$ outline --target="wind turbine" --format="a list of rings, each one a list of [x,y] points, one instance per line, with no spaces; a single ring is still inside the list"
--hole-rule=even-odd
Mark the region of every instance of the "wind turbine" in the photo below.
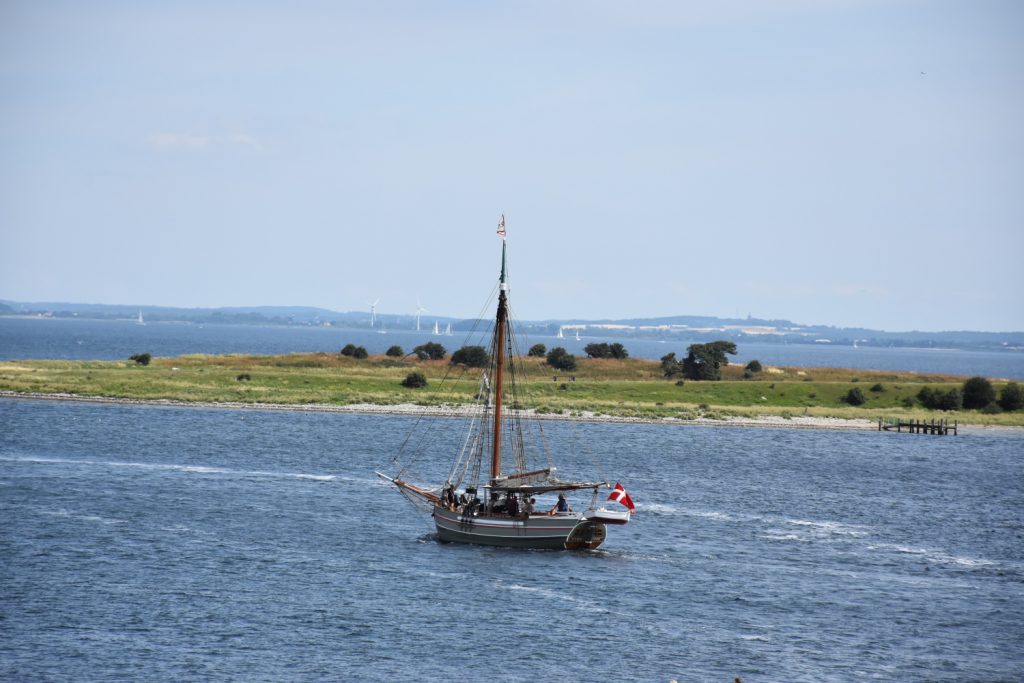
[[[421,314],[429,311],[422,306],[419,298],[417,295],[417,308],[415,313],[416,317],[416,330],[420,332],[420,318]]]
[[[367,302],[371,309],[371,328],[375,327],[375,307],[379,302],[381,298],[377,298],[374,302]]]

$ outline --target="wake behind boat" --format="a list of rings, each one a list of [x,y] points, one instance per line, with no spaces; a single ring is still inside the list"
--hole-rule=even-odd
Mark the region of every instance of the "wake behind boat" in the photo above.
[[[480,388],[469,427],[445,481],[440,487],[431,488],[408,481],[408,463],[394,476],[377,474],[392,483],[415,505],[432,514],[440,541],[538,549],[596,549],[607,537],[607,526],[627,524],[635,507],[625,490],[618,483],[608,498],[624,505],[624,509],[597,507],[600,489],[612,488],[608,481],[559,479],[539,421],[532,419],[517,407],[525,388],[515,352],[517,348],[509,313],[505,224],[503,215],[497,232],[502,238],[502,258],[496,318],[490,338],[489,364],[480,376]],[[582,512],[574,511],[569,498],[574,494],[589,494],[589,502]],[[537,505],[537,496],[548,496],[550,507]],[[545,468],[537,466],[543,456],[547,461]],[[400,451],[396,463],[407,454]]]

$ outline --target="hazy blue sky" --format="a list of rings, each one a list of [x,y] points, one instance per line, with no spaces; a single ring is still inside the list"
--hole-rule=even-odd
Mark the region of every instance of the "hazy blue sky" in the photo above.
[[[435,314],[478,314],[497,275],[500,241],[494,234],[500,212],[507,217],[514,307],[519,319],[697,314],[781,317],[803,322],[886,328],[1024,330],[1021,276],[1024,220],[1024,3],[980,0],[628,2],[6,2],[0,5],[0,298],[182,306],[309,305],[351,311],[378,297],[380,312],[411,313],[418,297]]]

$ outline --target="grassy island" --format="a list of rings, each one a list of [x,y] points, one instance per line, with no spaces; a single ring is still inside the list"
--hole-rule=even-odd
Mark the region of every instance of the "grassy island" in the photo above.
[[[531,383],[520,398],[522,406],[546,414],[682,419],[773,416],[786,418],[809,417],[874,420],[895,417],[926,420],[943,418],[978,425],[1024,426],[1024,410],[992,415],[976,411],[934,412],[916,405],[915,398],[924,386],[940,389],[962,387],[964,376],[859,370],[770,367],[745,378],[743,366],[726,366],[721,381],[664,380],[658,361],[638,359],[582,359],[574,372],[555,371],[540,358],[521,358]],[[423,361],[375,356],[363,359],[323,353],[276,356],[229,355],[221,356],[196,355],[154,359],[148,366],[129,361],[75,361],[41,360],[0,362],[0,391],[21,393],[54,394],[142,401],[169,400],[184,402],[343,406],[357,404],[392,405],[407,404],[456,406],[471,402],[479,387],[481,370],[449,365],[448,361]],[[428,387],[417,389],[402,387],[402,381],[411,371],[419,371],[428,379]],[[859,388],[866,402],[857,407],[843,401],[852,388]],[[1005,384],[994,381],[997,391]]]

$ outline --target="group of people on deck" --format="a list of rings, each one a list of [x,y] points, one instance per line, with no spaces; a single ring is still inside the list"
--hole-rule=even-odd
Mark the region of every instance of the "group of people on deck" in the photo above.
[[[538,513],[535,509],[536,499],[529,495],[509,492],[504,495],[496,491],[491,493],[489,509],[490,514],[507,515],[511,517],[521,517],[525,518],[533,515],[542,514],[553,516],[559,513],[570,513],[572,509],[564,493],[559,493],[558,499],[553,507],[545,513]],[[474,514],[481,508],[481,501],[476,497],[474,489],[471,496],[469,491],[458,496],[452,484],[447,484],[442,490],[440,497],[441,506],[454,512],[461,512],[465,514]]]
[[[533,515],[542,514],[552,516],[560,512],[571,512],[572,510],[564,494],[560,493],[557,501],[553,507],[545,512],[538,513],[535,508],[536,499],[531,496],[511,492],[502,497],[498,492],[493,492],[492,497],[492,504],[490,510],[492,514],[506,514],[511,517],[528,517]]]

